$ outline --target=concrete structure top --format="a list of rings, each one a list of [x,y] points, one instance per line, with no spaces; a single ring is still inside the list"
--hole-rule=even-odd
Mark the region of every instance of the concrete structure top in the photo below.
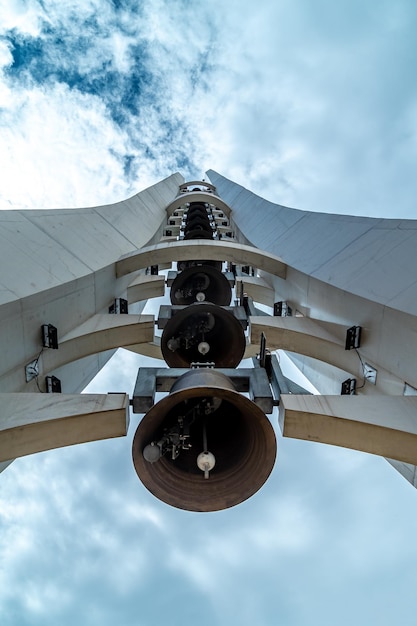
[[[141,247],[150,242],[166,219],[166,206],[178,192],[178,187],[183,181],[181,174],[174,174],[163,181],[126,200],[114,204],[89,208],[44,210],[0,211],[0,264],[3,269],[0,279],[0,304],[14,301],[88,275],[117,261],[121,255]]]
[[[188,181],[180,185],[180,190],[186,189],[191,186],[198,186],[205,187],[213,191],[215,191],[215,186],[210,183],[206,181]]]
[[[182,205],[189,202],[200,202],[213,204],[224,212],[230,218],[231,210],[227,203],[221,198],[210,192],[196,191],[194,192],[189,192],[186,194],[181,194],[175,197],[175,199],[170,202],[166,208],[168,215],[169,216]]]
[[[252,244],[281,257],[286,264],[306,274],[331,285],[389,307],[413,314],[417,314],[417,300],[415,296],[417,285],[415,269],[417,262],[417,220],[370,218],[310,212],[290,208],[270,202],[211,170],[207,174],[224,200],[232,209],[234,223]]]

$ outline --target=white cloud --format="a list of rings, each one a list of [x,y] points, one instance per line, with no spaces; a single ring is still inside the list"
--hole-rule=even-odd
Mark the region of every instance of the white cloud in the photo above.
[[[0,6],[0,29],[4,32],[10,29],[14,29],[31,36],[37,36],[40,31],[41,22],[44,14],[40,4],[36,0],[32,2],[23,0],[16,0],[11,3],[5,3]]]
[[[3,113],[3,124],[0,130],[1,137],[0,158],[3,174],[1,192],[3,208],[9,208],[9,203],[17,207],[50,208],[51,197],[58,206],[93,205],[107,199],[111,194],[115,199],[125,192],[122,158],[129,142],[124,132],[119,130],[111,123],[100,99],[69,90],[65,85],[57,85],[48,91],[38,86],[20,93],[14,93],[12,106]]]
[[[49,2],[11,2],[0,8],[0,28],[4,37],[11,28],[16,36],[41,37],[42,22],[76,43],[79,32],[91,38],[83,52],[73,47],[47,48],[46,59],[58,53],[57,68],[97,78],[97,90],[52,72],[37,80],[24,64],[25,79],[10,75],[12,44],[0,40],[0,107],[1,208],[83,206],[122,200],[180,167],[185,175],[202,176],[205,168],[215,169],[270,199],[301,208],[415,215],[416,91],[414,78],[415,10],[413,2],[339,2],[212,2],[145,2],[145,11],[114,8],[111,2]],[[132,466],[129,440],[104,442],[39,455],[16,462],[1,475],[0,514],[0,603],[22,623],[77,623],[81,606],[87,623],[137,625],[138,613],[147,626],[167,622],[211,624],[297,624],[372,623],[373,602],[379,601],[387,609],[378,624],[411,623],[405,607],[413,604],[415,491],[387,465],[365,455],[280,438],[276,470],[259,494],[233,510],[206,516],[176,511],[157,501],[140,484]],[[97,389],[132,389],[139,357],[120,352],[95,384]],[[120,82],[134,75],[138,97],[117,124],[113,115],[131,93],[100,82],[110,66]],[[134,157],[128,178],[123,170],[126,155]],[[345,610],[345,588],[353,600]]]
[[[73,204],[96,204],[121,198],[177,168],[178,154],[186,154],[192,163],[193,175],[211,166],[264,195],[290,205],[309,209],[376,213],[401,208],[405,215],[414,209],[411,168],[415,155],[415,89],[406,78],[407,66],[411,69],[412,53],[405,43],[416,13],[409,3],[383,4],[379,11],[345,3],[335,12],[330,4],[322,1],[313,13],[308,3],[268,3],[256,8],[247,3],[226,6],[197,4],[191,13],[184,4],[159,2],[146,5],[144,14],[117,12],[108,2],[98,8],[97,3],[48,4],[49,25],[61,24],[69,29],[73,20],[86,22],[86,32],[91,32],[91,47],[76,56],[78,72],[108,72],[107,62],[126,77],[137,62],[132,55],[132,43],[147,44],[146,67],[157,80],[152,101],[138,103],[138,116],[127,118],[124,134],[101,108],[96,125],[85,127],[85,107],[99,110],[100,92],[87,102],[72,92],[68,95],[68,133],[76,137],[79,152],[64,144],[57,154],[65,167],[57,172],[61,189],[69,177],[77,189]],[[8,121],[14,132],[22,123],[29,162],[36,160],[52,167],[51,157],[57,152],[46,132],[43,142],[50,150],[42,150],[42,139],[36,131],[42,121],[34,113],[29,122],[33,136],[18,117]],[[27,199],[13,195],[22,159],[12,158],[20,149],[19,137],[5,133],[5,144],[15,148],[3,157],[13,175],[4,195],[16,203],[44,205],[47,196],[39,183]],[[50,132],[57,136],[63,131],[50,112],[63,108],[54,86],[47,87]],[[123,170],[112,154],[131,154],[137,159],[129,183],[123,185]],[[60,196],[58,186],[52,185],[50,196],[54,205],[65,205],[61,197],[73,197],[66,189]],[[43,15],[36,4],[28,4],[24,14]],[[72,65],[71,55],[61,55],[61,68]],[[93,162],[100,162],[102,173],[91,172]],[[39,171],[30,166],[27,182]],[[66,177],[70,160],[81,173],[77,175],[71,166]],[[165,121],[176,126],[173,135]],[[39,150],[37,160],[30,143]],[[105,171],[112,175],[103,181]],[[80,140],[79,126],[84,130]]]

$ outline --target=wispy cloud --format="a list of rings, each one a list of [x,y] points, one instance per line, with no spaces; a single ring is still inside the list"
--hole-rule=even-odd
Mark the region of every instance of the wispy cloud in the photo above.
[[[356,1],[279,2],[156,0],[151,2],[87,0],[21,0],[0,5],[0,207],[5,208],[97,205],[123,199],[176,170],[193,179],[210,167],[275,201],[305,209],[416,217],[417,98],[415,72],[417,8],[411,0],[371,2]],[[129,438],[85,445],[18,460],[0,476],[0,601],[3,625],[112,624],[158,626],[163,620],[173,624],[312,624],[412,624],[415,612],[415,497],[411,487],[383,461],[357,453],[279,438],[277,465],[269,481],[255,497],[232,510],[203,516],[170,509],[143,489],[132,466],[130,441],[138,420],[133,416]],[[121,351],[95,383],[95,390],[131,391],[139,357]]]
[[[30,2],[2,13],[4,89],[14,96],[5,103],[0,130],[4,135],[2,161],[7,162],[10,184],[3,192],[3,206],[22,203],[24,191],[14,192],[18,177],[32,181],[32,170],[26,175],[22,166],[31,160],[51,165],[51,155],[66,166],[54,170],[60,182],[49,196],[59,205],[93,204],[120,199],[178,168],[191,177],[211,166],[260,193],[306,209],[377,213],[395,203],[406,214],[413,210],[411,174],[416,152],[416,87],[407,77],[414,66],[416,9],[411,2],[383,3],[377,8],[357,3],[339,3],[336,11],[327,1],[319,2],[312,11],[310,3],[265,3],[255,8],[247,2],[222,6],[218,3],[192,3],[158,1],[151,3],[75,3],[68,4]],[[78,157],[86,176],[76,180],[67,166],[71,145],[53,143],[53,136],[60,136],[64,125],[79,147]],[[25,204],[43,205],[48,196],[33,188]],[[47,118],[49,130],[43,138],[44,151],[35,159],[41,140],[32,130],[45,127]],[[18,128],[29,158],[19,154],[19,140],[10,154]],[[88,126],[84,120],[94,110],[96,119]],[[104,172],[112,172],[112,181],[105,180]],[[97,154],[87,148],[97,146]]]

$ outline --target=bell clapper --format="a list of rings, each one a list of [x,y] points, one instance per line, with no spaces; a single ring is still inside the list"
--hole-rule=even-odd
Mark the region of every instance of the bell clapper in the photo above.
[[[204,451],[199,454],[197,458],[197,464],[200,470],[204,471],[204,478],[207,479],[209,478],[209,472],[214,468],[215,464],[215,458],[213,454],[208,451],[207,440],[206,423],[204,423],[203,428],[203,449]]]
[[[212,316],[207,316],[207,324],[201,326],[201,340],[198,344],[197,348],[200,354],[204,356],[210,351],[210,345],[205,339],[205,333],[210,330],[211,330],[214,325],[212,318]]]
[[[198,345],[198,350],[200,354],[205,355],[210,351],[210,346],[207,342],[203,340]]]

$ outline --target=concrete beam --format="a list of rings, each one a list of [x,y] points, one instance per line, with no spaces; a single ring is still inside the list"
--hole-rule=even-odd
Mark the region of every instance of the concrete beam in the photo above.
[[[165,275],[149,275],[141,274],[132,281],[127,288],[127,298],[129,303],[132,303],[146,300],[152,298],[164,296],[165,290]]]
[[[137,343],[151,342],[154,338],[154,316],[150,315],[110,314],[97,314],[63,337],[59,339],[59,346],[57,350],[45,349],[39,361],[39,373],[45,373],[68,363],[96,353]]]
[[[250,246],[236,243],[222,241],[197,239],[192,241],[186,240],[167,242],[147,247],[124,256],[116,263],[116,276],[119,277],[153,265],[181,260],[224,260],[240,265],[250,265],[282,278],[286,278],[286,266],[280,258]]]
[[[243,283],[243,291],[248,295],[256,302],[272,307],[274,303],[275,294],[274,290],[268,285],[264,279],[257,277],[245,276],[236,276],[236,293],[241,294],[241,283]]]
[[[375,396],[371,397],[351,396],[282,395],[279,411],[279,423],[284,436],[334,445],[354,449],[417,465],[417,396]]]
[[[129,400],[127,394],[83,394],[79,395],[28,393],[2,393],[0,397],[1,401],[0,424],[0,462],[43,451],[76,444],[126,435],[129,421]]]
[[[355,350],[345,350],[345,335],[347,326],[315,320],[306,317],[252,316],[249,318],[250,324],[250,342],[255,345],[259,345],[261,333],[265,334],[267,341],[267,346],[270,350],[281,349],[310,357],[329,364],[341,370],[362,381],[364,376],[361,362]],[[377,385],[367,384],[361,389],[360,394],[371,395],[378,393],[397,395],[402,392],[405,383],[394,373],[389,371],[373,359],[368,360],[377,370]],[[364,346],[359,349],[363,363],[367,361],[366,350],[367,346],[365,337]]]
[[[356,376],[360,375],[360,361],[355,351],[345,351],[344,342],[331,332],[335,325],[330,323],[327,330],[325,322],[318,323],[307,317],[253,316],[249,318],[250,324],[250,340],[252,344],[259,345],[261,334],[265,334],[267,341],[267,346],[270,350],[281,349],[315,358],[335,366]]]

